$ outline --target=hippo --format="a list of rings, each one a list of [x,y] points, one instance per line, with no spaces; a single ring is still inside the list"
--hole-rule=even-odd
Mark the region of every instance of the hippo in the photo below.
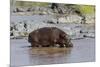
[[[67,34],[63,31],[56,27],[44,27],[33,31],[30,33],[29,34],[28,38],[28,42],[31,43],[32,48],[33,47],[56,47],[54,46],[59,45],[59,47],[73,47],[73,44],[71,43],[71,39],[70,39],[68,34]]]

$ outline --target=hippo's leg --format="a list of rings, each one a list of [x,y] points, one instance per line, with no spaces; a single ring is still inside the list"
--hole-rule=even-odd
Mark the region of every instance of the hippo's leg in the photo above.
[[[35,47],[42,47],[37,43],[35,43]]]
[[[58,44],[61,46],[58,47],[62,47],[60,48],[64,47],[64,44],[60,44],[62,43]]]
[[[65,44],[65,47],[73,47],[73,45],[71,42],[67,44]]]
[[[32,42],[31,45],[33,47],[39,47],[39,44],[38,43]]]
[[[50,47],[50,45],[44,44],[46,45],[42,45],[42,47]]]
[[[49,46],[50,47],[55,47],[55,45],[52,41]]]
[[[35,47],[35,45],[32,41],[31,46],[31,47]]]
[[[50,47],[50,45],[45,46],[48,47]]]
[[[38,43],[37,45],[36,43],[36,47],[39,47]]]
[[[46,47],[46,45],[42,45],[42,47]]]

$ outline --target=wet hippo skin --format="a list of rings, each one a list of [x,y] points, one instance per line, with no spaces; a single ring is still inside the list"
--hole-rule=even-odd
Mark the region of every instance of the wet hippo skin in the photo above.
[[[71,40],[68,35],[69,34],[67,34],[63,31],[58,28],[54,27],[45,27],[32,31],[30,34],[29,32],[28,41],[30,44],[31,42],[31,46],[34,47],[73,47],[73,43],[72,45]],[[57,45],[58,45],[59,46],[57,46]]]

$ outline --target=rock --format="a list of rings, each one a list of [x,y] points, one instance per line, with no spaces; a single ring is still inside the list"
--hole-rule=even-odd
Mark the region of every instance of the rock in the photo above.
[[[60,17],[58,20],[59,23],[81,23],[81,17],[77,15],[71,15],[64,17]]]
[[[29,33],[34,30],[45,27],[56,27],[62,30],[67,33],[67,34],[71,36],[72,40],[73,39],[77,38],[75,39],[79,38],[77,39],[82,38],[84,38],[84,35],[88,37],[95,37],[94,33],[95,33],[94,25],[86,24],[87,25],[83,24],[73,24],[75,23],[71,24],[66,23],[68,22],[62,24],[60,23],[61,24],[56,24],[57,20],[56,22],[56,19],[52,19],[52,21],[48,21],[51,23],[47,23],[45,20],[45,23],[41,21],[34,21],[36,20],[32,21],[28,20],[22,21],[18,22],[20,21],[16,22],[11,22],[10,30],[10,34],[12,38],[21,37],[19,36],[23,37],[28,36]]]
[[[52,21],[47,21],[47,23],[52,24],[56,24]]]
[[[67,21],[65,17],[60,17],[58,20],[59,23],[67,23]]]
[[[86,15],[86,23],[95,23],[95,15]]]

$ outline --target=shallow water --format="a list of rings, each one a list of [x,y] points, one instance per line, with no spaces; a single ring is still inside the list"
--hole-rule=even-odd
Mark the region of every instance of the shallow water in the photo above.
[[[34,15],[32,16],[11,16],[11,23],[14,22],[14,23],[19,22],[25,21],[26,20],[30,21],[31,20],[35,21],[39,23],[40,22],[42,22],[49,19],[50,21],[53,17],[54,16],[46,15]]]
[[[11,65],[12,67],[15,66],[21,66],[25,65],[24,66],[28,65],[32,66],[30,65],[37,65],[56,64],[67,63],[82,62],[91,62],[95,61],[95,40],[92,38],[85,38],[87,39],[73,40],[72,41],[73,45],[74,43],[74,47],[72,48],[51,48],[53,47],[47,48],[32,48],[27,46],[31,46],[30,45],[27,41],[28,40],[22,39],[11,39]]]

